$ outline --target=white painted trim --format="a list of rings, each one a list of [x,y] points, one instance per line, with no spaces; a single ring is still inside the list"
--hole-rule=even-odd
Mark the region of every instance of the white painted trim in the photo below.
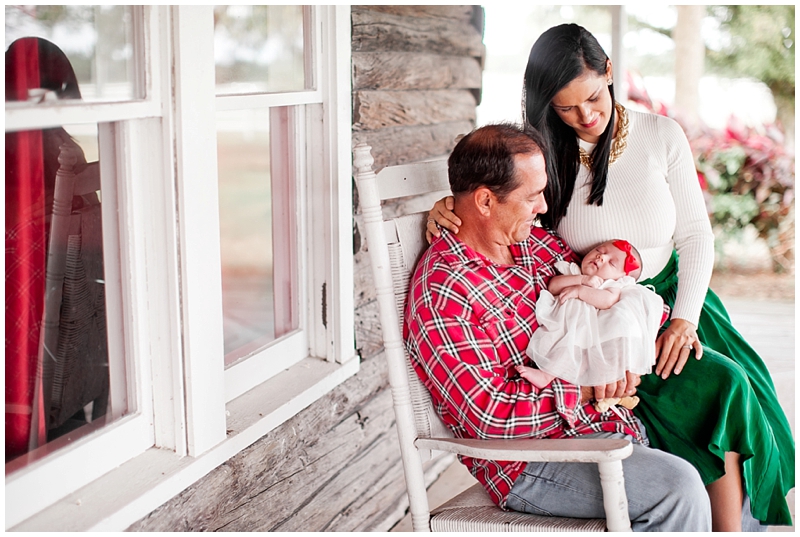
[[[6,103],[5,116],[5,128],[6,132],[47,128],[73,124],[98,123],[159,116],[161,112],[160,103],[151,101],[138,101],[122,103],[88,103],[59,101],[59,104],[34,106],[26,104]]]
[[[243,450],[358,372],[359,364],[356,359],[342,366],[309,357],[271,380],[233,401],[227,406],[231,433],[225,440],[198,457],[179,457],[167,450],[151,449],[126,463],[25,521],[7,529],[11,531],[122,531]]]
[[[298,233],[299,224],[298,219],[299,208],[303,201],[300,195],[300,164],[306,148],[302,129],[299,124],[303,116],[301,107],[277,107],[270,110],[270,166],[272,207],[273,311],[275,337],[280,337],[297,328],[303,329],[299,321],[299,310],[305,306],[299,295],[300,281],[304,280],[304,267],[299,264],[298,252],[304,236]]]
[[[229,402],[304,359],[307,355],[307,339],[302,331],[298,330],[274,342],[270,345],[232,365],[225,370],[225,400]]]
[[[142,274],[137,276],[146,288],[148,309],[135,317],[137,324],[147,325],[149,336],[146,348],[138,356],[150,366],[144,382],[152,389],[147,405],[152,407],[156,446],[177,450],[178,454],[186,454],[187,447],[181,335],[180,286],[178,268],[177,224],[176,203],[171,158],[171,144],[164,144],[162,140],[171,140],[167,121],[156,118],[135,121],[130,124],[147,142],[134,155],[147,155],[147,158],[139,158],[131,165],[138,202],[138,211],[135,225],[137,233],[144,238],[144,248],[147,261]]]
[[[178,221],[176,191],[176,164],[174,154],[175,127],[171,111],[171,103],[167,101],[163,118],[140,121],[149,139],[153,140],[147,161],[142,163],[138,175],[148,211],[142,224],[147,246],[147,281],[150,310],[148,317],[151,335],[149,360],[151,364],[153,393],[153,419],[156,447],[173,449],[180,455],[187,455],[186,412],[184,394],[184,374],[183,361],[178,236]],[[159,15],[151,24],[151,67],[147,74],[153,95],[171,95],[172,59],[169,8],[162,5],[156,9]]]
[[[111,471],[127,461],[140,455],[153,444],[151,421],[139,414],[102,428],[90,435],[62,448],[57,456],[44,458],[6,477],[5,488],[5,530],[43,510]]]
[[[176,155],[177,171],[177,194],[179,218],[179,246],[183,333],[187,442],[189,455],[197,456],[225,439],[224,360],[220,243],[215,114],[215,70],[213,44],[213,5],[203,6],[175,6],[171,7],[173,35]]]
[[[284,106],[292,106],[322,102],[322,93],[317,90],[312,90],[308,91],[303,91],[286,93],[238,95],[221,95],[216,97],[216,111],[229,111],[234,110],[266,108]]]
[[[120,154],[117,142],[117,125],[112,123],[98,125],[99,160],[101,188],[102,233],[104,258],[104,269],[107,345],[109,361],[109,406],[106,412],[114,418],[119,418],[129,409],[128,401],[136,398],[129,398],[128,390],[132,387],[127,382],[128,364],[136,358],[126,353],[124,312],[126,307],[123,289],[123,271],[120,223],[118,219],[118,202],[120,198],[118,190],[119,179],[116,155]]]
[[[326,16],[322,17],[322,42],[320,48],[324,56],[320,83],[327,86],[328,102],[325,108],[326,143],[325,147],[327,152],[325,167],[330,170],[331,180],[329,225],[332,230],[330,268],[327,287],[330,293],[328,321],[328,359],[343,363],[355,357],[353,330],[355,320],[354,316],[353,231],[351,135],[352,118],[350,61],[351,55],[351,11],[349,6],[322,6]]]

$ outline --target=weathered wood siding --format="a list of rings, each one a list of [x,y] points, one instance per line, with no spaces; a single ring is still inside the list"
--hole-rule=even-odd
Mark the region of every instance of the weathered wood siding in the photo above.
[[[483,11],[478,6],[352,6],[352,38],[354,143],[365,142],[372,145],[376,168],[447,154],[453,147],[456,136],[470,131],[475,125],[475,108],[479,104],[485,48],[482,41]]]
[[[356,343],[362,362],[360,373],[130,527],[129,531],[386,531],[401,518],[408,506],[396,433],[368,256],[359,234],[356,214],[354,249],[356,304]],[[450,152],[458,135],[473,129],[480,90],[484,48],[482,42],[482,9],[471,6],[352,6],[354,144],[364,140],[374,146],[377,167],[429,158]],[[389,210],[406,213],[431,206],[428,200],[410,200]],[[450,459],[430,462],[427,479],[432,480]]]

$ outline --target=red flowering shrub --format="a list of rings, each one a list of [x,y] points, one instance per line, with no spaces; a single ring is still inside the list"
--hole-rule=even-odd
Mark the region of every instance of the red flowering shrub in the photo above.
[[[782,132],[773,124],[757,129],[743,125],[737,118],[731,116],[725,129],[714,130],[704,126],[693,129],[684,128],[694,155],[700,183],[705,193],[712,226],[726,236],[736,235],[749,225],[754,226],[760,236],[769,246],[775,271],[794,271],[794,210],[795,158],[784,147]],[[629,98],[653,112],[671,116],[669,108],[662,103],[653,103],[643,88],[630,80]]]

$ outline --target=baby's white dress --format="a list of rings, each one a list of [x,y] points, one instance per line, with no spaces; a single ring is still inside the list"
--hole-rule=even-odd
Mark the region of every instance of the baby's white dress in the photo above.
[[[526,352],[542,371],[577,385],[596,386],[621,380],[627,371],[641,375],[650,373],[656,357],[655,344],[663,313],[663,300],[655,292],[636,283],[633,277],[625,276],[617,280],[605,280],[600,288],[620,287],[620,300],[609,309],[601,310],[579,299],[569,299],[562,305],[549,291],[542,291],[536,305],[536,316],[539,324],[530,341]],[[555,267],[563,274],[580,274],[580,268],[576,263],[558,262]]]

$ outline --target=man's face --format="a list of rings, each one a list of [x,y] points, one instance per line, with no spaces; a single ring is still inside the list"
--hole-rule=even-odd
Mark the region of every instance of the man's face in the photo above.
[[[509,194],[503,202],[498,202],[492,218],[492,224],[501,237],[503,243],[509,245],[518,243],[527,239],[534,220],[538,215],[546,212],[547,206],[543,194],[547,180],[545,161],[542,154],[519,154],[514,157],[515,175],[519,186]]]

